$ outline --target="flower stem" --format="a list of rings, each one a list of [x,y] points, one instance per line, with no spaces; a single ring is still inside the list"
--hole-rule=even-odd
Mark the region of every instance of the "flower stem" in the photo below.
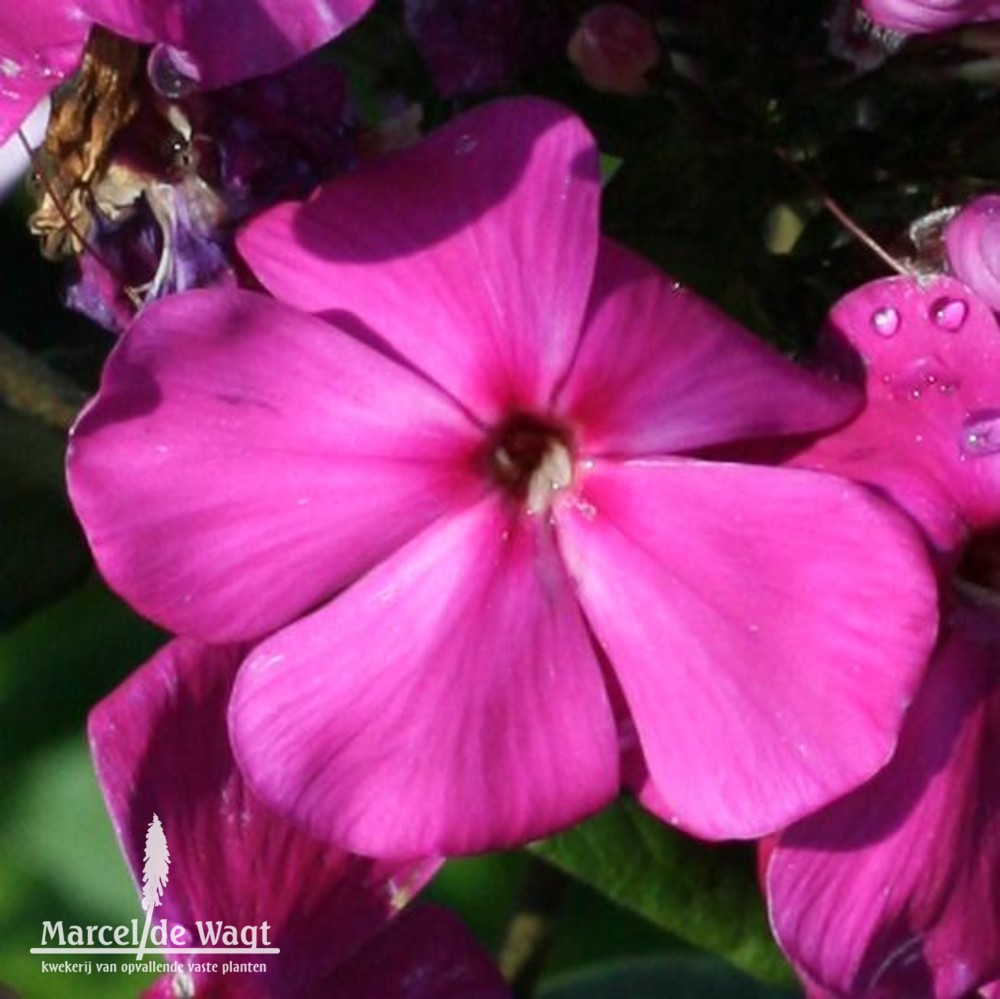
[[[774,152],[782,162],[812,189],[822,204],[844,228],[892,270],[905,277],[913,277],[912,271],[886,251],[875,239],[856,223],[851,217],[817,180],[813,177],[786,151],[775,147]]]
[[[534,857],[529,857],[515,909],[508,924],[506,934],[499,953],[498,963],[515,999],[526,999],[532,995],[538,978],[551,947],[565,895],[566,877],[555,868]]]
[[[17,344],[0,333],[0,399],[11,409],[30,416],[56,429],[64,431],[70,428],[86,399],[86,394],[67,378],[55,372]]]

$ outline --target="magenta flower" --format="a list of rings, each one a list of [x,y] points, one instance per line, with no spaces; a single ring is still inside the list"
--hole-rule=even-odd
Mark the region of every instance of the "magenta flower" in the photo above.
[[[862,0],[862,5],[877,24],[907,34],[931,33],[946,30],[966,23],[988,21],[1000,18],[1000,4],[995,0]]]
[[[211,648],[189,640],[170,643],[91,712],[89,728],[94,760],[115,829],[137,883],[142,883],[147,825],[157,815],[169,848],[169,869],[155,918],[186,929],[185,947],[202,946],[196,921],[258,927],[266,920],[270,945],[280,948],[280,954],[231,959],[267,963],[267,972],[257,975],[188,973],[185,991],[167,977],[157,982],[146,995],[167,997],[181,995],[270,999],[365,999],[499,999],[508,994],[494,966],[457,921],[444,910],[421,906],[396,914],[439,866],[437,861],[380,862],[348,854],[308,837],[262,806],[248,790],[237,768],[226,736],[225,713],[235,674],[245,650],[235,646]]]
[[[331,40],[365,14],[374,0],[254,0],[234,5],[226,0],[94,0],[26,0],[18,4],[7,3],[0,12],[0,140],[12,134],[38,103],[76,69],[92,25],[99,25],[133,41],[164,46],[159,55],[164,65],[179,67],[200,87],[213,88],[276,71]]]
[[[27,171],[31,163],[31,150],[37,149],[43,140],[50,113],[50,102],[44,99],[21,124],[21,135],[13,135],[5,141],[0,140],[0,200],[5,198]]]
[[[837,304],[830,317],[829,334],[860,353],[868,394],[866,409],[852,424],[818,443],[795,462],[854,476],[881,488],[915,516],[938,553],[943,575],[953,581],[945,592],[941,638],[930,671],[908,716],[893,761],[866,786],[781,834],[769,858],[766,879],[772,925],[788,956],[816,986],[815,995],[957,999],[1000,975],[1000,784],[995,751],[1000,739],[1000,566],[996,541],[1000,515],[1000,330],[990,310],[955,279],[939,278],[921,282],[896,277],[861,287]]]
[[[234,243],[236,224],[260,209],[291,197],[303,197],[321,181],[347,168],[356,156],[349,126],[344,72],[317,53],[279,72],[208,92],[195,92],[171,104],[172,114],[183,115],[191,132],[186,144],[188,165],[180,171],[170,155],[161,162],[149,154],[149,122],[142,117],[118,135],[108,184],[120,201],[112,212],[95,211],[86,237],[92,251],[77,259],[76,276],[66,290],[66,303],[114,332],[122,332],[149,301],[196,287],[238,285]],[[95,204],[106,205],[102,181],[95,192]]]
[[[992,194],[977,198],[964,207],[948,224],[944,231],[944,241],[949,264],[954,273],[995,311],[1000,311],[1000,195]]]
[[[179,295],[146,311],[110,357],[99,395],[77,425],[69,460],[70,492],[106,578],[142,612],[178,632],[216,641],[267,638],[248,655],[235,688],[230,723],[238,759],[262,798],[315,833],[370,855],[452,854],[523,842],[570,824],[613,800],[620,787],[618,721],[634,729],[664,817],[703,837],[756,836],[810,811],[869,777],[887,761],[936,632],[936,593],[919,537],[900,513],[865,488],[815,473],[700,460],[697,452],[750,438],[814,430],[847,418],[855,401],[842,387],[801,371],[695,296],[598,232],[598,167],[595,143],[576,118],[548,102],[521,100],[486,105],[454,121],[418,146],[334,181],[304,204],[289,203],[266,213],[242,233],[241,250],[256,275],[281,302],[241,291]]]
[[[0,9],[0,142],[12,136],[34,110],[78,65],[90,24],[74,0],[26,0],[17,4],[4,4]]]

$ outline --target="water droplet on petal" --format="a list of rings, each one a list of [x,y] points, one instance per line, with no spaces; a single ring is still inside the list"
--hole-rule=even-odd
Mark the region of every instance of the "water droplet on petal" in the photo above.
[[[908,400],[919,401],[930,389],[936,389],[942,395],[950,394],[957,389],[960,380],[937,358],[924,358],[916,361],[893,379],[891,393],[893,398],[900,401]]]
[[[9,57],[0,58],[0,75],[9,78],[17,78],[21,73],[21,68],[19,63]]]
[[[157,44],[150,53],[147,65],[148,77],[155,90],[162,96],[172,100],[184,97],[196,89],[200,81],[200,74],[196,64],[187,53],[164,44]]]
[[[980,457],[1000,453],[1000,409],[990,409],[971,412],[963,422],[960,443],[960,451],[966,457]]]
[[[941,298],[932,303],[930,313],[932,320],[937,327],[948,332],[957,332],[963,326],[969,311],[967,303],[959,299]]]
[[[462,134],[457,139],[454,146],[454,151],[455,155],[462,156],[472,153],[477,147],[477,140],[468,134]]]
[[[876,333],[884,337],[890,337],[895,335],[900,325],[900,314],[896,308],[889,306],[884,306],[874,311],[871,317],[871,324]]]

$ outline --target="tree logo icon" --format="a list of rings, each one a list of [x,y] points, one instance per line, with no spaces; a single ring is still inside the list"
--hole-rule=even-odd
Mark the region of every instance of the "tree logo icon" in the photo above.
[[[142,898],[141,905],[146,914],[145,922],[137,956],[137,961],[142,959],[150,930],[154,908],[160,905],[163,890],[167,882],[170,862],[169,850],[164,832],[158,816],[154,813],[146,834],[144,856]]]

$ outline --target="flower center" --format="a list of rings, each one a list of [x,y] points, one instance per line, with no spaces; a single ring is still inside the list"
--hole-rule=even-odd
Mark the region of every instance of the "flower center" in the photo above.
[[[536,514],[548,510],[555,493],[566,488],[572,483],[573,473],[572,451],[567,434],[560,429],[535,417],[517,413],[502,423],[492,436],[488,454],[490,472],[495,481],[506,491],[523,501],[529,513]]]

